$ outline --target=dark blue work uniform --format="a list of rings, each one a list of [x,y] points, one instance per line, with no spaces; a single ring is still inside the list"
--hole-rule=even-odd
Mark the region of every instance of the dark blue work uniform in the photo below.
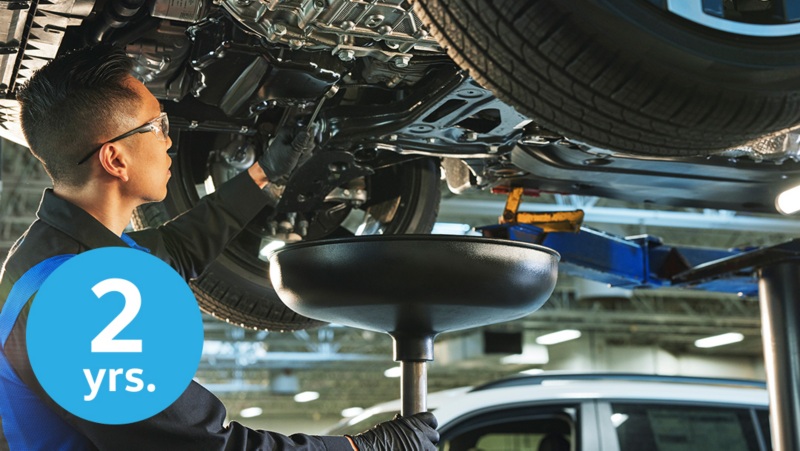
[[[350,443],[345,437],[325,437],[297,434],[290,437],[261,430],[249,429],[234,421],[223,427],[226,409],[218,398],[194,381],[175,402],[162,412],[146,420],[126,425],[111,425],[99,424],[76,417],[57,405],[44,391],[32,371],[26,350],[26,328],[28,313],[33,299],[32,295],[19,314],[2,349],[13,371],[35,396],[25,402],[41,402],[67,424],[60,428],[48,428],[46,424],[20,424],[27,434],[63,434],[65,443],[73,443],[66,449],[111,450],[187,450],[206,451],[275,450],[352,451]],[[216,192],[202,199],[193,209],[157,228],[129,233],[134,242],[171,266],[188,281],[199,276],[220,254],[224,248],[267,203],[268,196],[260,189],[247,172],[243,172],[226,183]],[[27,272],[42,261],[58,255],[76,254],[97,248],[113,246],[126,247],[130,245],[81,208],[56,196],[51,189],[46,189],[37,214],[38,218],[12,248],[0,272],[0,303],[4,304],[15,283]]]

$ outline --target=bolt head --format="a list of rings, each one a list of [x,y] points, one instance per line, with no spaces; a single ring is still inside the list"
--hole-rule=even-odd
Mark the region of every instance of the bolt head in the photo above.
[[[330,172],[335,173],[339,173],[343,172],[347,170],[347,165],[346,163],[338,162],[334,162],[329,164],[328,168]]]
[[[477,133],[473,132],[469,132],[464,135],[466,141],[470,142],[475,141],[476,141],[478,137]]]
[[[541,136],[535,135],[536,136],[531,136],[525,137],[521,140],[524,144],[537,145],[544,145],[549,144],[550,140]]]
[[[345,51],[340,51],[338,55],[341,61],[352,61],[355,57],[355,52],[352,50],[343,50]]]
[[[271,32],[279,36],[281,36],[287,33],[287,28],[284,24],[280,23],[276,23],[271,26]]]
[[[382,15],[378,14],[374,15],[372,15],[367,18],[364,23],[367,27],[371,28],[375,28],[379,26],[384,20],[386,18]]]
[[[403,68],[408,66],[411,58],[408,56],[403,56],[401,57],[397,57],[394,61],[396,67],[400,67]]]
[[[351,21],[345,21],[341,23],[340,27],[345,30],[352,30],[354,27],[355,29],[355,23]]]

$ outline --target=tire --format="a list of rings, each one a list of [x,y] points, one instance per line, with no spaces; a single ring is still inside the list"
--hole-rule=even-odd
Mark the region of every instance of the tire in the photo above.
[[[255,258],[256,252],[243,252],[240,241],[252,240],[252,230],[257,227],[248,226],[207,270],[189,284],[195,295],[201,310],[227,322],[243,327],[274,331],[287,331],[314,328],[327,324],[295,313],[286,307],[273,289],[269,277],[269,263]],[[383,233],[389,234],[428,233],[432,230],[437,217],[441,193],[439,185],[440,173],[438,161],[431,158],[424,158],[377,171],[368,181],[368,187],[374,187],[375,193],[384,185],[400,195],[401,200],[394,218]],[[168,193],[165,201],[143,205],[134,211],[133,225],[136,230],[158,226],[192,207],[199,199],[197,192],[192,190],[194,186],[191,157],[194,153],[193,144],[199,140],[178,140],[178,154],[171,168],[173,176],[168,183]],[[192,147],[192,153],[185,151]]]
[[[704,155],[783,133],[800,123],[800,37],[767,38],[739,36],[704,27],[660,9],[644,0],[420,0],[414,3],[414,10],[458,65],[469,71],[473,78],[544,127],[577,141],[624,153],[664,156],[691,156]]]

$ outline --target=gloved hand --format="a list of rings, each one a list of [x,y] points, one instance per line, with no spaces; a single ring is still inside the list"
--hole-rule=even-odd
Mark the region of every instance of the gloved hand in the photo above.
[[[349,436],[359,451],[435,451],[439,438],[439,433],[435,430],[438,426],[438,422],[432,413],[425,412],[405,417],[396,414],[393,420],[379,424],[366,432],[353,436]]]
[[[282,127],[268,148],[259,159],[258,162],[270,182],[274,181],[294,170],[301,156],[311,152],[316,145],[314,139],[317,129],[316,123],[310,130],[304,127],[292,138],[292,130],[288,127]]]

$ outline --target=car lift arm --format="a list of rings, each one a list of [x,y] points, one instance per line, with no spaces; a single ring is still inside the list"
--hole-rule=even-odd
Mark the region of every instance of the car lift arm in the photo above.
[[[476,229],[486,236],[544,245],[561,253],[559,272],[626,288],[651,288],[668,286],[707,291],[759,295],[762,321],[762,332],[770,407],[772,442],[774,451],[800,451],[800,304],[796,299],[800,290],[800,238],[771,247],[726,250],[668,246],[656,237],[648,235],[621,237],[581,225],[584,212],[518,213],[523,188],[515,188],[510,193],[500,224]]]

